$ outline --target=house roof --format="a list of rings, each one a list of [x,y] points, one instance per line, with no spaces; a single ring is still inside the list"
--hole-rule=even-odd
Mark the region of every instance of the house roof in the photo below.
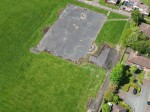
[[[146,24],[147,23],[143,23],[139,26],[141,31],[145,33],[149,38],[150,36],[150,25]]]
[[[107,0],[108,2],[112,2],[117,3],[118,0]]]
[[[112,112],[126,112],[126,109],[123,107],[119,106],[115,104],[114,104],[112,108]]]
[[[138,3],[137,6],[142,9],[144,10],[141,12],[149,13],[149,6],[146,5],[142,3]]]
[[[128,62],[138,65],[143,66],[141,67],[145,67],[149,69],[150,69],[150,58],[149,58],[142,56],[138,56],[137,53],[132,51],[129,56],[128,58]]]
[[[145,14],[149,14],[150,13],[149,6],[146,5],[140,2],[142,1],[139,0],[130,0],[128,1],[134,3],[134,7],[135,6],[143,10],[140,11]]]
[[[136,5],[140,3],[140,0],[129,0],[129,2],[133,2],[135,6]]]

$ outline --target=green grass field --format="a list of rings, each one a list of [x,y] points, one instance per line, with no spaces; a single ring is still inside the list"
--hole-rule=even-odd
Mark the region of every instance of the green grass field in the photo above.
[[[29,49],[37,44],[43,36],[41,32],[44,27],[48,25],[51,26],[58,17],[62,9],[69,3],[73,3],[77,4],[81,6],[85,6],[84,4],[77,3],[72,0],[33,0],[19,1],[21,0],[1,0],[0,3],[0,61],[0,112],[85,112],[86,108],[86,104],[89,98],[95,97],[102,83],[105,76],[105,71],[93,65],[84,65],[80,66],[59,58],[60,57],[55,57],[44,52],[38,55],[33,54],[29,52]],[[97,9],[92,7],[86,6],[91,9],[103,13],[107,13],[107,11]]]
[[[150,6],[150,0],[141,0],[141,1]]]
[[[128,17],[123,15],[111,12],[110,13],[108,17],[108,19],[128,19]]]
[[[122,21],[116,20],[118,21],[114,20],[116,21],[108,21],[110,20],[106,21],[106,22],[103,27],[96,40],[96,42],[97,44],[102,42],[106,42],[114,44],[117,44],[119,41],[124,30],[125,26],[127,22],[128,21],[124,21],[120,20]]]

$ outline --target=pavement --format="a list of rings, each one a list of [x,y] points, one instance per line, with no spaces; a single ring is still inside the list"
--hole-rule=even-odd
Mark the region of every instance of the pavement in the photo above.
[[[143,85],[141,87],[141,91],[139,96],[137,95],[131,94],[133,93],[126,92],[122,90],[120,90],[118,95],[119,95],[121,99],[122,99],[130,106],[133,111],[134,112],[150,112],[150,105],[147,105],[147,102],[150,95],[150,81],[145,79],[144,78]]]
[[[46,33],[40,42],[37,47],[39,51],[46,51],[56,56],[62,57],[62,58],[71,60],[72,61],[76,61],[82,58],[84,58],[89,51],[92,45],[93,41],[95,41],[95,40],[101,29],[107,18],[106,15],[95,12],[75,5],[68,5],[65,9],[61,14],[55,23],[51,26],[50,30]]]
[[[119,55],[120,47],[118,44],[115,49],[117,52],[115,57],[112,63],[112,65],[110,69],[108,70],[106,75],[105,80],[101,88],[100,89],[94,104],[93,104],[92,108],[87,109],[91,111],[89,112],[99,112],[101,110],[101,106],[103,99],[104,94],[109,85],[109,78],[111,71],[114,67],[115,66]]]

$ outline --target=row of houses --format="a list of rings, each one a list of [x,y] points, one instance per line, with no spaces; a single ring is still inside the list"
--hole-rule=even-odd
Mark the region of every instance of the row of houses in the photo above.
[[[130,52],[126,51],[126,53],[130,53],[129,54],[126,64],[129,65],[135,65],[136,66],[140,69],[141,69],[145,71],[150,71],[150,58],[143,56],[139,55],[138,52],[135,51],[131,49]]]
[[[149,15],[150,11],[150,10],[149,6],[146,5],[139,0],[120,0],[122,1],[118,0],[106,0],[106,2],[114,4],[118,4],[116,3],[121,2],[122,4],[120,8],[122,10],[130,12],[131,11],[134,9],[138,9],[141,13],[145,15]]]
[[[126,63],[129,65],[136,65],[137,67],[146,71],[150,71],[150,58],[143,56],[139,55],[138,52],[135,51],[131,49],[129,51],[129,47],[126,52],[127,54],[128,52],[129,56]],[[149,37],[150,40],[150,25],[145,23],[141,23],[139,26],[140,30],[148,37]]]

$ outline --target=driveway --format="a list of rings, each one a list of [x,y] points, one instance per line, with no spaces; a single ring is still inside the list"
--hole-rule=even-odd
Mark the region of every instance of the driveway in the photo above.
[[[122,91],[123,90],[120,90],[118,95],[129,105],[130,105],[130,106],[133,111],[134,112],[150,112],[150,106],[147,105],[147,102],[150,95],[150,81],[145,79],[144,78],[143,84],[141,88],[141,92],[139,96],[134,95],[130,93]]]

